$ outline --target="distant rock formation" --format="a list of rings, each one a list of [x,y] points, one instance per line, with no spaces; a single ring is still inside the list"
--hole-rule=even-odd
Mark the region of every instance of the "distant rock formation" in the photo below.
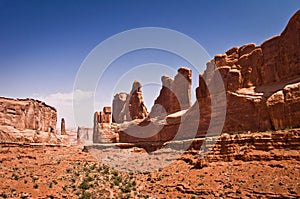
[[[57,114],[56,109],[40,101],[32,99],[15,99],[0,97],[0,126],[9,126],[21,131],[27,129],[32,130],[36,130],[46,132],[54,132],[56,128],[57,118]]]
[[[80,142],[84,144],[92,144],[93,142],[93,128],[83,127],[78,127],[77,132],[77,138],[78,142]]]
[[[117,94],[114,96],[113,105],[113,122],[120,123],[124,122],[125,121],[130,121],[136,119],[140,119],[147,118],[148,114],[147,109],[144,103],[142,95],[142,89],[141,91],[142,86],[140,82],[136,81],[134,81],[130,94],[125,93],[121,93]]]
[[[65,122],[64,118],[62,118],[61,121],[61,135],[66,135]]]
[[[103,111],[98,112],[100,113],[96,112],[95,114],[96,115],[94,116],[98,118],[95,118],[98,124],[99,123],[110,123],[111,119],[111,107],[107,106],[105,107],[103,107]]]
[[[159,95],[155,101],[150,113],[150,117],[158,117],[156,116],[164,117],[167,115],[183,110],[190,108],[191,104],[191,95],[192,71],[187,68],[179,68],[174,80],[166,75],[161,77],[162,84],[162,88]]]
[[[95,112],[94,117],[93,139],[93,142],[96,143],[112,142],[116,142],[117,138],[117,134],[115,133],[114,132],[112,127],[110,123],[111,111],[111,107],[105,106],[107,107],[103,107],[103,111],[97,112]]]

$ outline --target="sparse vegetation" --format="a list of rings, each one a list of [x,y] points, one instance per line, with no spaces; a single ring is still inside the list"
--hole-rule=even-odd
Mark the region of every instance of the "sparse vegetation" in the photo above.
[[[20,177],[16,174],[14,173],[13,172],[12,177],[14,180],[18,180],[19,178]]]

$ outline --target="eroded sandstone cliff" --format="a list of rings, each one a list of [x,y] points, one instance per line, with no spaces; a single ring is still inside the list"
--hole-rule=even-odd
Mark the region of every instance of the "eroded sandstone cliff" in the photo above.
[[[162,87],[159,95],[155,101],[150,113],[150,117],[158,117],[156,116],[164,117],[167,115],[183,110],[187,109],[191,107],[191,94],[192,72],[189,68],[178,68],[177,74],[174,79],[174,80],[170,77],[166,76],[162,76],[161,79],[162,83]]]
[[[218,71],[221,75],[223,80],[227,98],[226,117],[223,132],[246,131],[265,131],[269,129],[280,129],[300,126],[300,101],[299,97],[300,75],[300,11],[298,11],[291,19],[285,29],[280,36],[276,36],[266,41],[260,47],[253,44],[248,44],[241,47],[235,47],[220,55],[216,55],[213,60],[214,64],[208,64],[206,71],[198,77],[200,80],[198,89],[196,90],[199,107],[206,109],[210,108],[207,104],[211,97],[205,83],[210,84],[210,78],[211,80]],[[199,125],[200,129],[198,135],[206,131],[200,120]]]
[[[33,130],[37,130],[47,132],[54,132],[56,128],[57,116],[56,109],[40,101],[32,99],[15,99],[0,97],[0,126],[9,126],[14,128],[18,130],[27,130],[25,129]]]
[[[163,142],[173,139],[185,139],[204,136],[208,133],[212,135],[220,133],[231,133],[243,131],[266,131],[272,129],[280,129],[296,127],[300,127],[300,30],[300,11],[298,11],[290,20],[284,31],[278,36],[276,36],[264,42],[259,46],[253,44],[249,44],[239,47],[234,47],[222,54],[216,55],[213,60],[207,63],[207,67],[203,74],[199,74],[199,85],[196,90],[197,102],[185,112],[177,107],[180,97],[171,94],[170,89],[175,81],[168,77],[162,77],[163,87],[150,114],[150,119],[136,120],[121,127],[120,136],[120,141],[125,142]],[[165,109],[165,113],[160,121],[155,120],[164,113],[155,105],[160,105]],[[188,72],[181,76],[190,77],[190,73]],[[140,132],[140,136],[132,136]],[[189,86],[184,90],[188,92]],[[191,80],[186,78],[188,83]]]
[[[142,86],[140,82],[136,80],[133,83],[132,88],[130,94],[125,93],[121,93],[117,94],[114,96],[113,105],[112,109],[113,109],[112,121],[117,123],[121,123],[125,121],[131,121],[135,119],[143,119],[148,117],[148,112],[146,107],[144,104],[144,102],[142,94]]]

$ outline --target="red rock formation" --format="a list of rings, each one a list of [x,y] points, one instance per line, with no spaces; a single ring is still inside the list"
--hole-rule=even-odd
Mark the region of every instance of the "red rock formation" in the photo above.
[[[111,113],[111,107],[105,106],[107,107],[103,107],[103,111],[100,111],[99,114],[98,119],[98,123],[110,123]]]
[[[115,133],[115,126],[110,125],[112,124],[104,123],[98,123],[97,127],[96,128],[96,132],[93,132],[93,143],[113,143],[117,142],[118,135],[119,134]]]
[[[130,120],[141,119],[148,117],[148,114],[146,106],[145,107],[142,95],[142,89],[141,91],[142,86],[139,82],[135,80],[133,84],[132,89],[130,93],[129,103],[128,107],[130,118]]]
[[[125,109],[124,111],[125,105],[126,103],[129,98],[129,94],[125,93],[119,93],[114,96],[112,108],[112,122],[116,123],[120,123],[124,122],[124,117],[126,118],[127,115],[124,115]],[[128,111],[126,111],[127,113],[128,115]],[[129,118],[129,115],[128,116]]]
[[[125,121],[131,121],[131,120],[147,118],[148,114],[147,109],[144,103],[142,95],[142,89],[141,91],[142,86],[139,82],[135,80],[132,86],[132,88],[130,94],[122,93],[117,94],[114,96],[113,105],[113,122],[120,123],[121,123]]]
[[[0,126],[9,126],[14,128],[18,130],[25,130],[25,129],[42,131],[47,132],[54,132],[56,128],[57,116],[56,109],[40,101],[32,99],[15,99],[0,97]]]
[[[66,135],[65,122],[64,118],[62,118],[61,121],[61,135]]]
[[[299,160],[298,152],[300,148],[300,133],[299,129],[295,129],[291,130],[283,130],[271,132],[264,132],[232,135],[224,134],[218,137],[202,138],[195,139],[189,148],[199,149],[202,145],[202,151],[194,151],[196,156],[192,159],[190,155],[186,155],[190,152],[188,152],[183,156],[183,160],[190,163],[196,167],[201,168],[201,163],[204,159],[206,163],[212,162],[241,160],[244,161],[265,161],[289,159],[294,159]],[[280,152],[280,150],[288,148],[288,151]],[[181,148],[181,146],[176,146],[177,148]]]
[[[95,112],[94,117],[93,139],[93,142],[96,143],[112,142],[116,142],[117,138],[117,134],[115,132],[114,134],[114,129],[110,123],[111,111],[111,107],[105,106],[107,107],[103,107],[103,111],[97,112]]]
[[[291,19],[283,33],[266,41],[260,47],[253,44],[245,45],[239,48],[235,47],[229,50],[224,54],[214,56],[215,67],[208,66],[203,75],[200,75],[200,83],[197,89],[197,99],[200,107],[208,107],[206,101],[212,100],[208,90],[203,84],[202,79],[206,79],[209,85],[210,78],[206,77],[212,77],[217,71],[221,74],[226,92],[227,100],[227,105],[226,118],[223,132],[246,131],[264,131],[270,129],[280,129],[288,127],[295,127],[300,126],[300,100],[297,96],[299,95],[299,88],[298,84],[293,84],[300,81],[300,63],[299,59],[300,55],[300,11],[298,11]],[[203,127],[203,120],[210,121],[210,118],[203,113],[199,123],[200,132],[199,130],[198,135],[205,133],[208,129]],[[287,95],[292,99],[287,101]],[[204,110],[200,110],[200,113]]]
[[[294,84],[290,84],[284,87],[283,90],[278,91],[268,98],[267,103],[268,110],[270,115],[271,122],[275,129],[279,129],[290,128],[300,126],[299,122],[300,120],[300,82]]]
[[[162,88],[159,95],[155,101],[153,106],[151,110],[150,117],[158,117],[156,116],[164,117],[169,114],[171,114],[183,110],[190,108],[191,104],[191,84],[192,80],[191,76],[192,72],[189,68],[179,68],[174,80],[167,76],[162,76],[161,80],[162,82]]]
[[[211,135],[214,133],[225,132],[230,133],[242,131],[264,131],[272,129],[280,129],[300,126],[300,14],[299,10],[291,19],[282,34],[266,41],[260,46],[253,44],[248,44],[241,47],[234,47],[223,54],[215,56],[213,60],[207,63],[207,67],[203,74],[199,75],[199,86],[196,90],[197,102],[183,114],[168,115],[182,109],[178,105],[182,95],[188,96],[190,86],[188,85],[190,73],[188,69],[181,69],[177,72],[188,80],[184,87],[180,87],[179,80],[176,84],[170,77],[162,77],[163,87],[151,111],[150,119],[161,115],[164,117],[157,119],[166,119],[159,121],[145,120],[135,121],[120,130],[120,141],[125,142],[141,143],[152,142],[164,142],[173,139],[184,139],[204,136],[207,132]],[[188,100],[181,101],[187,109],[189,98],[183,98]],[[142,129],[137,127],[147,127]]]

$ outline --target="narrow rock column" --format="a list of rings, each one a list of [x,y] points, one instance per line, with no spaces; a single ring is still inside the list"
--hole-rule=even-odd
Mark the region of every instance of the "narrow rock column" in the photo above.
[[[66,135],[65,122],[64,118],[62,118],[61,121],[61,135]]]

